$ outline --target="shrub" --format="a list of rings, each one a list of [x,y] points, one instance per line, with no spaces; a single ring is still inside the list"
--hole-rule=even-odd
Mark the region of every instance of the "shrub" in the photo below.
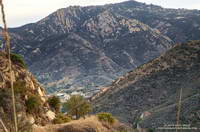
[[[24,61],[22,56],[17,54],[11,53],[11,60],[13,63],[17,63],[21,65],[19,66],[23,66],[21,67],[26,68],[27,67]]]
[[[87,114],[92,111],[92,107],[90,103],[86,100],[85,100],[83,96],[77,95],[72,96],[65,104],[64,102],[63,108],[64,106],[64,111],[69,112],[67,113],[73,116],[76,116],[76,119],[80,119],[78,118],[83,117]]]
[[[68,116],[60,113],[60,115],[59,113],[53,121],[54,124],[59,124],[66,123],[71,121],[71,117]]]
[[[103,112],[104,113],[98,113],[97,116],[100,121],[106,122],[110,124],[114,124],[116,120],[112,115],[111,113],[107,113]]]
[[[54,97],[50,97],[48,100],[48,102],[51,108],[58,113],[60,110],[61,105],[61,101],[60,101],[59,97],[53,96]]]
[[[31,113],[35,113],[38,112],[39,109],[41,105],[40,100],[41,99],[37,96],[33,95],[31,96],[26,100],[25,105],[26,103],[27,112]]]

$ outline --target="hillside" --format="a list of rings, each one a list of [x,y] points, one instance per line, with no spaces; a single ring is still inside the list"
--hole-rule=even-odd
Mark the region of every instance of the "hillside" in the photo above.
[[[26,67],[22,59],[17,55],[13,54],[12,53],[11,58],[13,64],[12,67],[14,75],[14,87],[16,103],[16,109],[18,118],[19,128],[19,129],[24,127],[24,128],[28,127],[32,123],[40,125],[44,125],[48,123],[51,119],[49,117],[48,113],[50,109],[46,101],[47,100],[45,91],[40,85],[35,78],[31,73],[27,71]],[[11,92],[9,75],[8,64],[8,60],[5,53],[1,51],[0,52],[0,116],[1,118],[4,122],[7,128],[13,128],[10,126],[13,126],[12,121],[12,113]],[[0,132],[2,126],[0,124]]]
[[[200,87],[200,41],[192,41],[187,43],[179,44],[175,46],[164,54],[157,58],[141,66],[134,70],[129,72],[115,81],[114,81],[112,85],[104,90],[105,91],[93,98],[93,102],[95,106],[95,111],[98,112],[103,111],[110,112],[116,116],[122,121],[131,123],[132,124],[138,123],[144,128],[155,128],[163,126],[165,124],[176,124],[176,105],[180,93],[180,89],[183,88],[182,102],[181,117],[181,123],[186,124],[190,124],[198,127],[199,120],[200,120],[198,116],[200,103],[199,101],[200,97],[199,93]],[[141,118],[141,121],[137,120]]]
[[[155,58],[168,49],[176,42],[184,42],[190,40],[194,40],[199,38],[200,30],[200,12],[197,10],[173,9],[166,9],[158,6],[141,3],[132,0],[125,2],[101,6],[93,6],[85,7],[73,6],[60,9],[51,14],[38,22],[25,25],[21,27],[9,29],[12,38],[13,52],[23,55],[31,72],[34,74],[50,93],[57,91],[64,90],[64,92],[81,91],[88,94],[90,96],[98,91],[101,87],[109,84],[115,79],[121,75],[134,68]]]

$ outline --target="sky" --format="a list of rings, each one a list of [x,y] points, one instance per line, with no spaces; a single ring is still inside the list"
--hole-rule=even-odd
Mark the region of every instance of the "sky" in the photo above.
[[[101,5],[111,3],[118,3],[124,1],[128,1],[126,0],[3,0],[5,5],[6,15],[7,22],[9,27],[16,27],[21,26],[25,24],[36,22],[57,10],[57,9],[67,7],[71,5],[78,5],[82,6],[95,5]],[[136,0],[139,2],[143,2],[149,4],[154,4],[159,5],[163,7],[170,8],[177,8],[196,9],[200,9],[200,0]],[[2,26],[1,22],[0,21],[0,26]]]

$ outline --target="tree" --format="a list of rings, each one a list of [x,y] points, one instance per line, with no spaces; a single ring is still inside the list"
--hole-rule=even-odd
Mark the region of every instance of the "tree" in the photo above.
[[[55,112],[59,113],[61,105],[61,103],[60,98],[56,96],[53,96],[49,98],[48,101],[48,102],[50,106]]]
[[[83,96],[78,95],[75,95],[71,96],[71,97],[66,103],[65,102],[63,106],[65,111],[72,116],[75,116],[77,120],[78,119],[81,117],[83,117],[87,114],[92,111],[92,107],[90,103],[86,100],[85,100]]]

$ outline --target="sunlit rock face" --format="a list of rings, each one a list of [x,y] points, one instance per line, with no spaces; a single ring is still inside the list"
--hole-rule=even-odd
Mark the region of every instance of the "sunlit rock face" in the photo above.
[[[123,3],[100,6],[96,6],[82,7],[76,6],[60,9],[36,23],[28,24],[18,28],[9,29],[12,40],[12,50],[17,53],[23,55],[31,72],[35,74],[39,80],[46,88],[50,93],[62,90],[70,92],[75,90],[83,92],[90,96],[101,88],[100,87],[108,85],[119,76],[156,57],[168,49],[176,42],[183,42],[192,39],[196,39],[200,37],[199,16],[199,11],[195,10],[183,10],[165,9],[158,6],[148,5],[133,1],[129,1]]]

